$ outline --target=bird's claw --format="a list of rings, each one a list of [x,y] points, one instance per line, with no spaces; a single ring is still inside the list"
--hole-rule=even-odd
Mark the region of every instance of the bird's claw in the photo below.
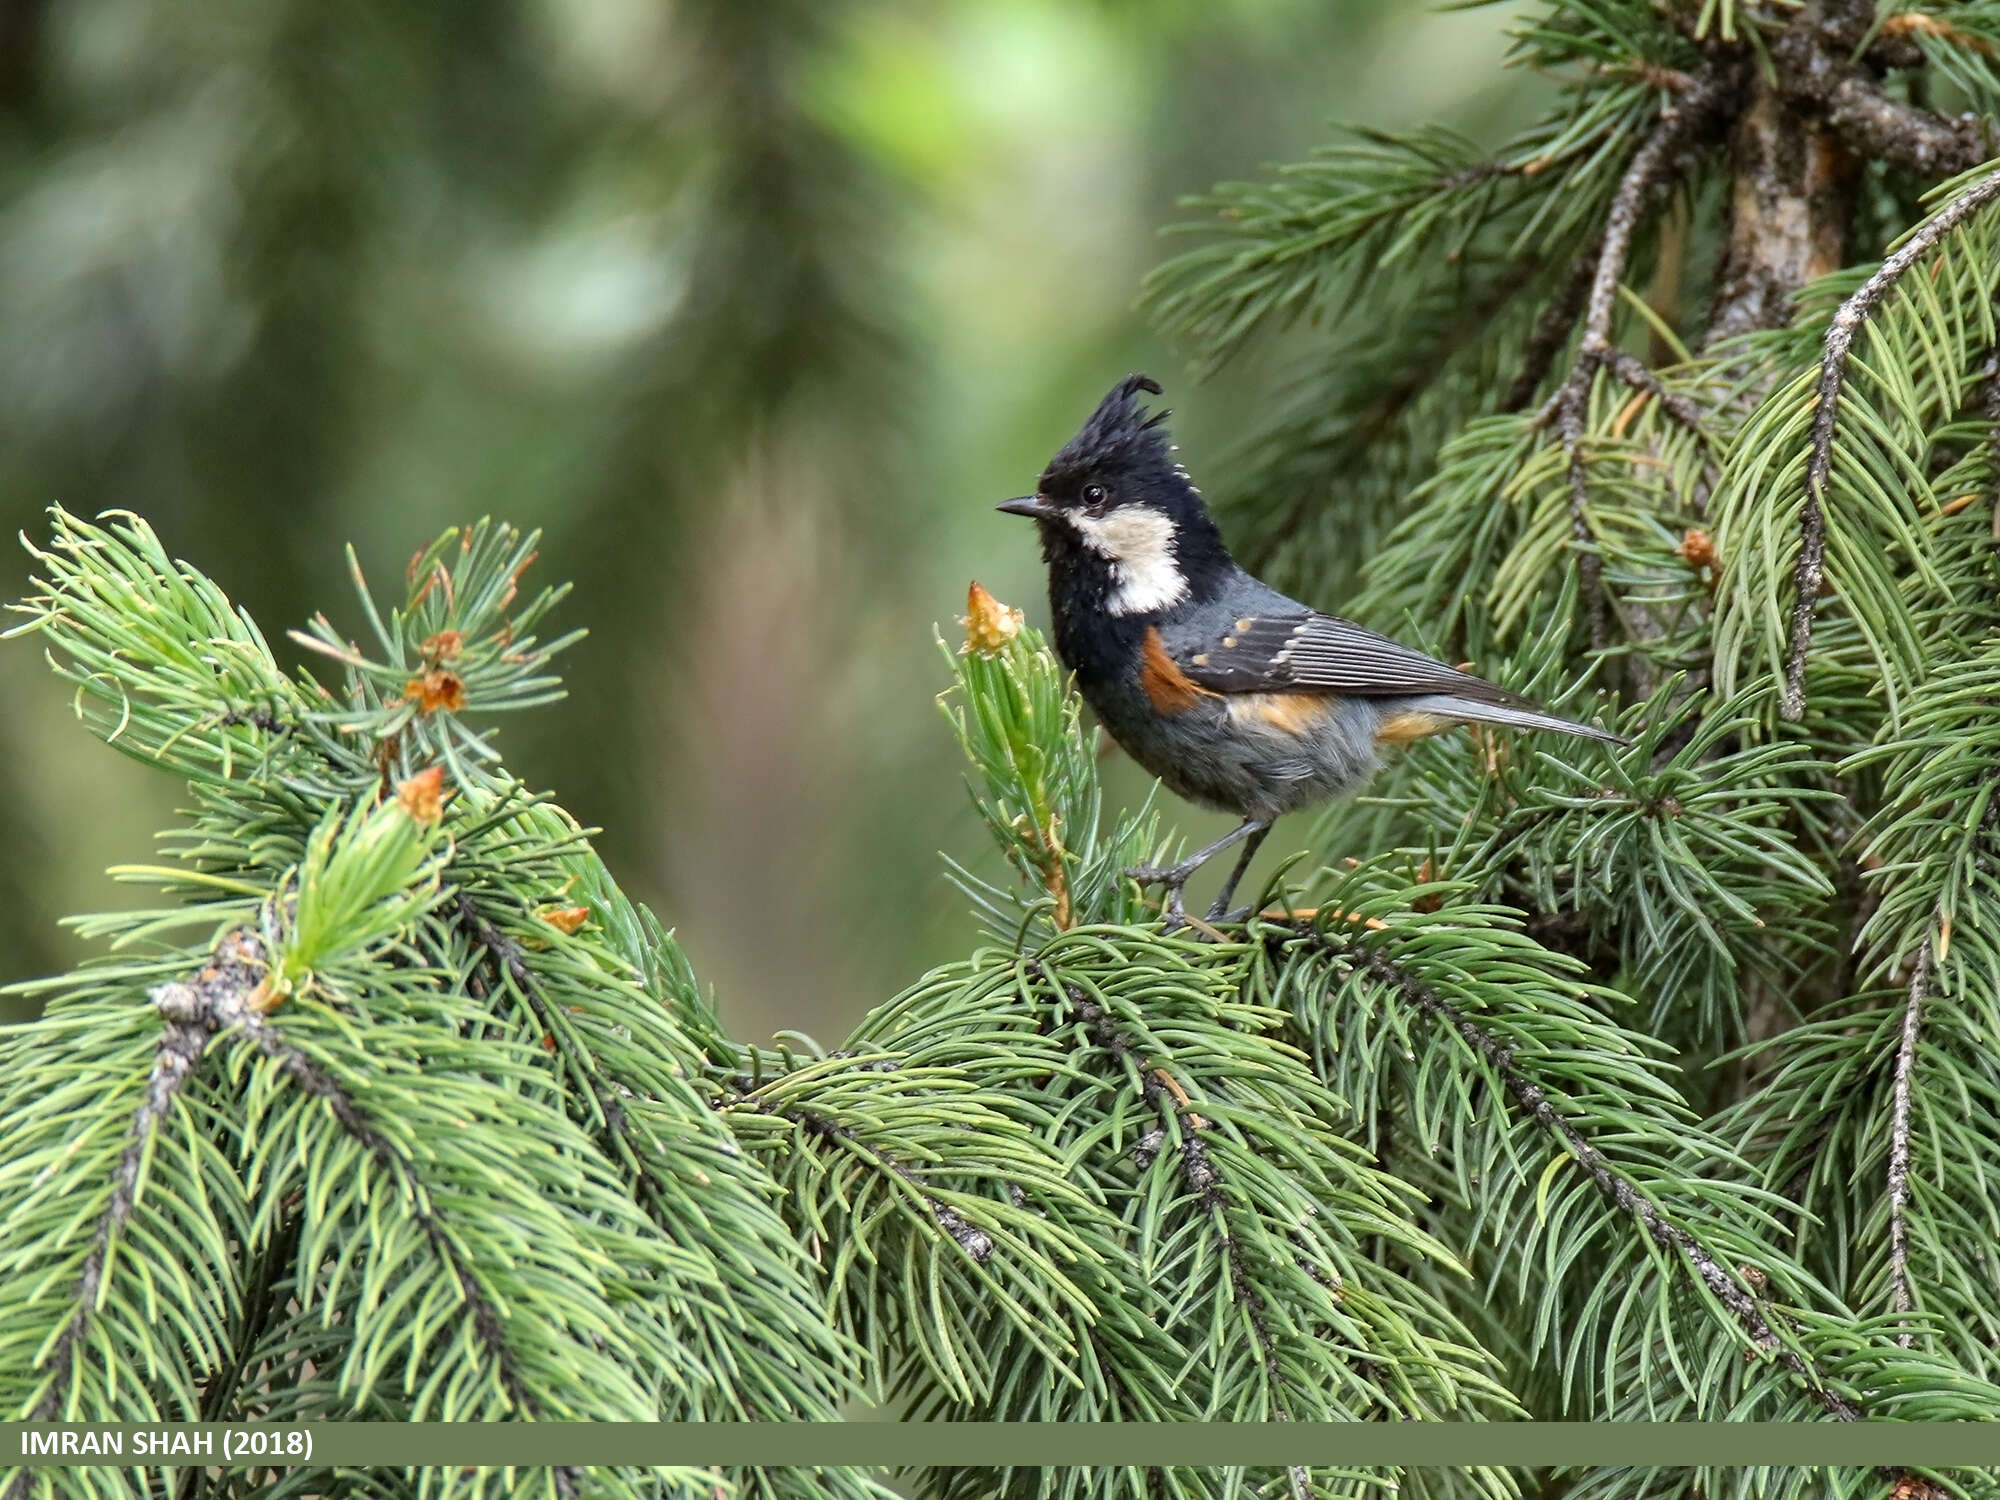
[[[1123,873],[1141,886],[1159,885],[1163,887],[1162,911],[1165,918],[1165,931],[1171,933],[1188,924],[1184,904],[1184,886],[1194,871],[1181,865],[1169,866],[1137,866],[1126,869]]]

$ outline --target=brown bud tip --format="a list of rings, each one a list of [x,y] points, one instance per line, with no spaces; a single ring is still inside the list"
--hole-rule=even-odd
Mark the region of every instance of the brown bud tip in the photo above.
[[[419,650],[426,660],[435,663],[445,663],[454,659],[462,653],[464,643],[461,631],[447,629],[434,634],[420,644]]]
[[[455,674],[441,669],[432,669],[406,683],[405,698],[418,704],[421,711],[428,714],[440,709],[455,713],[463,709],[465,702],[464,682]]]
[[[567,935],[576,933],[590,917],[591,909],[585,905],[571,906],[537,911],[539,919]]]
[[[1024,617],[1021,611],[1004,605],[975,580],[970,584],[967,602],[968,614],[962,620],[967,632],[964,651],[984,656],[998,655],[1021,630]]]
[[[1712,537],[1706,530],[1699,528],[1688,528],[1677,552],[1690,569],[1697,571],[1714,567],[1716,563],[1716,551]]]
[[[1905,11],[1883,18],[1879,29],[1887,35],[1896,36],[1919,34],[1936,38],[1950,38],[1954,30],[1943,20],[1937,16],[1915,11]]]
[[[416,822],[424,826],[436,825],[443,817],[443,794],[444,768],[438,764],[420,772],[399,784],[397,790],[397,800],[405,812]]]

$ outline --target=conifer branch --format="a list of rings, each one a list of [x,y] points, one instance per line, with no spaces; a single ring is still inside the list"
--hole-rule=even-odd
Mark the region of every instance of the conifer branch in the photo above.
[[[2000,170],[1980,178],[1920,226],[1837,311],[1825,336],[1805,478],[1805,496],[1799,519],[1800,550],[1794,574],[1794,602],[1784,670],[1782,717],[1798,722],[1804,715],[1804,677],[1818,599],[1823,586],[1826,541],[1825,494],[1831,472],[1840,403],[1846,379],[1849,354],[1857,334],[1911,267],[1964,221],[2000,195]]]
[[[1243,1308],[1258,1346],[1259,1361],[1272,1385],[1273,1409],[1279,1421],[1293,1420],[1279,1388],[1283,1378],[1272,1333],[1269,1304],[1249,1273],[1240,1246],[1228,1226],[1228,1205],[1221,1172],[1199,1135],[1207,1123],[1193,1110],[1191,1096],[1164,1063],[1141,1055],[1137,1045],[1098,1004],[1076,985],[1067,984],[1063,986],[1074,1015],[1094,1044],[1119,1062],[1123,1074],[1138,1078],[1142,1096],[1164,1123],[1172,1122],[1178,1141],[1181,1183],[1214,1231],[1226,1265],[1232,1294]],[[1297,1500],[1311,1500],[1310,1478],[1295,1468],[1288,1470],[1289,1483]]]
[[[392,1144],[373,1124],[342,1083],[253,1010],[245,1008],[233,1021],[262,1054],[276,1063],[308,1095],[322,1101],[344,1133],[371,1156],[403,1190],[418,1228],[456,1285],[479,1344],[496,1367],[503,1390],[519,1412],[529,1420],[539,1419],[540,1403],[524,1379],[497,1306],[436,1215],[421,1182]],[[551,1470],[559,1496],[574,1497],[581,1472],[573,1467],[559,1466]]]
[[[1382,388],[1354,418],[1354,430],[1372,439],[1387,429],[1443,378],[1458,357],[1485,337],[1541,267],[1526,262],[1510,268],[1482,298],[1456,315],[1447,334],[1424,350],[1423,357],[1410,359],[1401,378]],[[1271,564],[1287,544],[1296,538],[1308,515],[1311,496],[1302,494],[1289,506],[1283,516],[1243,554],[1247,566],[1262,567]],[[1531,381],[1525,368],[1518,379],[1526,382],[1529,397],[1547,371],[1547,362]],[[1552,362],[1568,332],[1566,326],[1554,336],[1545,360]]]
[[[1914,1305],[1908,1261],[1908,1227],[1906,1214],[1911,1156],[1912,1080],[1931,968],[1932,944],[1928,938],[1917,952],[1912,966],[1894,1068],[1893,1099],[1887,1177],[1889,1204],[1890,1268],[1892,1310],[1901,1316],[1912,1312]],[[1914,1333],[1905,1327],[1896,1340],[1902,1348],[1911,1348],[1914,1342]]]
[[[794,1104],[778,1105],[757,1097],[749,1087],[720,1096],[717,1107],[724,1112],[746,1107],[791,1123],[810,1139],[819,1141],[839,1152],[857,1157],[888,1179],[892,1179],[924,1206],[932,1218],[971,1260],[983,1266],[990,1260],[996,1247],[992,1235],[931,1193],[922,1173],[898,1157],[865,1140],[857,1130],[834,1115],[812,1107]]]
[[[469,892],[462,888],[457,893],[455,919],[458,926],[487,952],[491,963],[519,993],[566,1066],[587,1087],[601,1127],[597,1141],[609,1159],[619,1162],[629,1171],[642,1206],[656,1219],[666,1210],[667,1198],[663,1186],[632,1143],[626,1109],[616,1095],[604,1082],[595,1058],[582,1046],[544,994],[541,983],[527,963],[520,946],[490,921]]]
[[[1286,930],[1304,938],[1344,972],[1359,967],[1430,1020],[1460,1036],[1493,1071],[1517,1105],[1545,1131],[1555,1137],[1602,1194],[1620,1212],[1633,1219],[1658,1246],[1683,1259],[1759,1350],[1774,1355],[1798,1378],[1816,1404],[1839,1421],[1857,1420],[1861,1411],[1825,1384],[1819,1372],[1780,1336],[1749,1291],[1695,1235],[1668,1219],[1658,1205],[1623,1174],[1559,1111],[1539,1084],[1517,1065],[1512,1049],[1395,961],[1371,946],[1360,945],[1360,954],[1333,942],[1310,924],[1295,924]]]
[[[524,1381],[497,1306],[435,1214],[423,1185],[389,1140],[374,1125],[342,1083],[261,1016],[246,1008],[227,1022],[242,1033],[308,1095],[321,1101],[345,1134],[372,1157],[407,1195],[412,1214],[425,1239],[455,1281],[479,1342],[495,1365],[509,1400],[529,1419],[536,1417],[540,1405]]]
[[[2000,8],[1986,3],[1878,18],[1873,0],[1604,5],[1544,0],[1512,58],[1556,83],[1549,113],[1496,152],[1443,128],[1350,137],[1259,184],[1218,189],[1201,243],[1150,281],[1147,301],[1207,366],[1281,325],[1310,346],[1274,417],[1242,444],[1241,555],[1301,596],[1363,589],[1356,615],[1574,713],[1575,636],[1620,649],[1621,717],[1645,738],[1620,758],[1550,737],[1418,745],[1320,841],[1368,857],[1214,945],[1164,938],[1122,871],[1162,844],[1153,809],[1115,814],[1063,667],[1011,610],[973,607],[947,710],[1015,882],[957,872],[994,941],[883,1002],[836,1051],[769,1052],[731,1039],[668,935],[620,894],[578,825],[500,771],[479,718],[560,695],[517,584],[535,542],[488,522],[438,539],[351,643],[320,616],[303,638],[338,676],[288,679],[247,617],[139,523],[58,521],[32,616],[100,739],[197,788],[153,910],[88,920],[84,933],[145,954],[50,985],[44,1019],[0,1032],[0,1278],[13,1356],[0,1358],[0,1401],[17,1416],[825,1417],[870,1385],[922,1420],[1773,1416],[1965,1420],[2000,1407],[1992,1061],[2000,625],[1984,505],[2000,472],[1991,123],[2000,100]],[[923,1476],[924,1500],[1199,1495],[1197,1470],[1062,1476],[1020,1468]],[[377,865],[362,832],[401,772],[449,771],[460,798]],[[1769,1500],[1945,1490],[1889,1470],[1760,1480]],[[1966,173],[1882,265],[1842,269],[1928,181]],[[1270,1466],[1222,1482],[1300,1500],[1377,1480]],[[1919,108],[1885,72],[1926,68],[1989,114],[1981,123]],[[1409,1492],[1508,1500],[1519,1476],[1408,1484]],[[802,1475],[745,1490],[855,1497],[868,1482]],[[1636,1500],[1656,1478],[1580,1477],[1574,1500]],[[1798,718],[1811,655],[1813,737],[1769,734],[1769,703]],[[1714,276],[1681,274],[1689,245],[1721,245]]]
[[[60,1419],[76,1351],[97,1302],[102,1277],[113,1239],[127,1226],[136,1205],[140,1170],[150,1144],[176,1096],[192,1077],[214,1031],[246,1013],[265,976],[262,945],[255,935],[239,929],[219,940],[208,963],[191,981],[162,984],[150,997],[167,1025],[158,1044],[145,1095],[129,1129],[130,1138],[114,1172],[112,1194],[100,1219],[73,1294],[75,1310],[50,1349],[48,1388],[29,1420],[51,1421]],[[31,1471],[22,1470],[8,1494],[24,1495]]]

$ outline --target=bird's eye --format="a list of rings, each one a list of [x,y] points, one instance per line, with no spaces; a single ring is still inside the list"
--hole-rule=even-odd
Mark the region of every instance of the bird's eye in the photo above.
[[[1092,506],[1102,505],[1108,498],[1108,492],[1104,485],[1093,483],[1083,487],[1082,496],[1085,503]]]

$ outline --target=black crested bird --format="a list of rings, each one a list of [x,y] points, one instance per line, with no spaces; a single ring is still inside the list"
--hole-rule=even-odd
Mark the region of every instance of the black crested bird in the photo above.
[[[1177,462],[1163,426],[1167,412],[1149,415],[1136,396],[1163,388],[1136,373],[1119,383],[1043,471],[1034,494],[1002,502],[997,509],[1037,520],[1048,570],[1055,648],[1105,729],[1142,767],[1190,801],[1235,813],[1242,825],[1175,865],[1129,871],[1140,883],[1164,885],[1169,920],[1182,920],[1182,890],[1192,874],[1215,855],[1241,842],[1242,852],[1208,915],[1221,919],[1249,862],[1279,816],[1358,788],[1376,771],[1382,750],[1466,723],[1483,723],[1629,743],[1611,732],[1548,715],[1514,694],[1345,620],[1319,614],[1248,575],[1231,558],[1199,492]]]

